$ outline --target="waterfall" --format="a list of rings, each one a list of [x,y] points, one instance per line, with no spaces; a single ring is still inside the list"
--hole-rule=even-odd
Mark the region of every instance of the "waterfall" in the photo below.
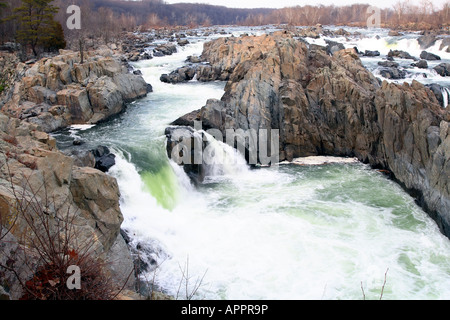
[[[449,102],[450,96],[450,89],[446,87],[442,87],[443,106],[445,108],[447,107]]]
[[[238,151],[229,145],[217,140],[213,136],[202,130],[208,144],[203,153],[203,160],[206,165],[206,177],[234,176],[247,172],[249,169],[246,161],[243,155]]]

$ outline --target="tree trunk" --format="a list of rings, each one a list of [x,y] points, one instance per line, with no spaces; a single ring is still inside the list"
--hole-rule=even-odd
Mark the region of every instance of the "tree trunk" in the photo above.
[[[32,51],[35,57],[38,57],[38,54],[36,49],[36,45],[31,45]]]

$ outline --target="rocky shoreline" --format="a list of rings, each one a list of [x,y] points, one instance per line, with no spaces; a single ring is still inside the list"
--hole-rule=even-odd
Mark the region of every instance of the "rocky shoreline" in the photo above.
[[[19,200],[16,194],[28,194],[39,203],[52,202],[52,221],[57,221],[62,211],[76,216],[70,225],[77,233],[72,247],[76,248],[88,242],[92,254],[105,262],[105,271],[117,290],[121,291],[120,299],[140,298],[136,291],[137,279],[135,260],[120,231],[123,218],[119,205],[120,193],[116,180],[105,173],[114,162],[113,155],[104,146],[93,150],[82,160],[79,155],[68,156],[57,149],[55,139],[48,133],[76,124],[93,124],[105,121],[124,110],[127,103],[145,96],[151,91],[151,85],[146,83],[141,75],[132,73],[123,61],[121,51],[103,47],[97,50],[84,53],[83,62],[78,52],[63,50],[54,57],[21,63],[13,53],[2,53],[2,67],[5,72],[9,70],[8,86],[3,94],[2,111],[0,115],[0,200],[2,232],[11,228],[8,234],[2,234],[1,250],[4,254],[0,259],[1,265],[8,265],[11,269],[2,274],[1,290],[3,298],[15,300],[22,297],[24,289],[15,275],[16,271],[25,279],[31,277],[39,266],[29,267],[18,252],[26,249],[29,240],[24,232],[29,226],[29,221],[19,216],[23,213],[16,209]],[[49,232],[61,232],[52,222]]]
[[[432,90],[416,81],[402,85],[379,80],[363,66],[355,49],[336,50],[331,56],[326,48],[315,45],[307,45],[290,32],[280,31],[270,35],[221,38],[205,44],[202,59],[208,63],[209,70],[214,70],[214,78],[228,79],[223,97],[219,100],[212,99],[203,107],[176,120],[171,124],[193,126],[193,120],[202,121],[204,129],[217,128],[225,135],[227,129],[280,129],[280,161],[301,157],[322,155],[348,157],[354,157],[377,168],[390,171],[397,181],[409,192],[437,223],[443,234],[450,238],[450,163],[449,110],[442,108]],[[176,129],[167,130],[169,157],[174,144],[171,135],[176,134]]]
[[[111,49],[105,48],[99,50],[86,53],[82,64],[79,52],[61,50],[59,55],[52,58],[44,58],[36,62],[30,67],[25,64],[19,64],[16,69],[19,79],[11,90],[7,101],[2,108],[2,113],[39,125],[44,132],[51,132],[75,124],[93,124],[103,121],[123,111],[126,103],[145,96],[151,91],[151,86],[147,84],[141,76],[130,73]]]

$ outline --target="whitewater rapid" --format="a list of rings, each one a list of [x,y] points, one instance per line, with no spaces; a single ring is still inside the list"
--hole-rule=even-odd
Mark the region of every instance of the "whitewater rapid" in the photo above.
[[[284,163],[268,168],[250,169],[243,158],[221,143],[215,143],[213,148],[235,159],[234,164],[209,171],[205,182],[197,187],[192,184],[182,168],[166,157],[164,129],[173,120],[204,105],[209,98],[219,98],[223,95],[224,82],[200,83],[194,80],[187,83],[173,85],[160,82],[158,77],[183,65],[187,55],[201,54],[204,38],[190,38],[191,44],[179,48],[176,54],[135,63],[147,82],[152,84],[154,92],[129,106],[126,112],[111,122],[88,128],[72,128],[71,134],[87,141],[87,145],[108,144],[116,155],[116,164],[108,173],[118,180],[121,196],[121,209],[124,216],[123,228],[131,239],[130,246],[147,248],[143,258],[155,263],[142,277],[143,281],[154,279],[159,289],[182,300],[197,288],[195,299],[363,299],[363,287],[365,299],[378,299],[386,279],[383,299],[450,299],[450,241],[440,233],[435,223],[399,186],[379,172],[352,159],[336,163],[329,159],[298,159],[295,164]],[[381,50],[382,38],[378,47],[362,38],[356,45],[363,49]],[[260,29],[231,28],[234,34],[266,32]],[[409,39],[397,45],[402,47],[415,39]],[[187,271],[190,279],[186,285]]]

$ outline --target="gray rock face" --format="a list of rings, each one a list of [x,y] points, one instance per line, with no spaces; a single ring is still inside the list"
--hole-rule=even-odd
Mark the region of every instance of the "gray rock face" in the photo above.
[[[438,74],[444,77],[445,76],[450,76],[450,63],[441,63],[433,68]]]
[[[428,64],[427,61],[422,59],[423,60],[421,60],[416,63],[411,64],[411,66],[423,69],[427,69],[428,68]]]
[[[189,127],[168,127],[165,131],[167,139],[167,151],[168,157],[176,161],[179,165],[183,165],[184,170],[194,183],[200,183],[205,179],[206,169],[202,162],[201,152],[207,146],[201,134],[195,132],[193,128]],[[195,149],[196,144],[200,147]],[[199,155],[195,153],[199,151]]]
[[[226,129],[280,129],[279,152],[281,160],[313,155],[328,155],[356,157],[362,161],[391,171],[399,183],[416,196],[417,201],[431,214],[446,235],[450,237],[450,196],[449,192],[450,158],[448,126],[450,118],[448,111],[442,109],[433,92],[418,82],[401,85],[384,82],[380,85],[377,79],[362,65],[356,52],[352,49],[339,50],[330,57],[325,51],[307,47],[287,33],[277,33],[258,37],[244,37],[233,39],[219,39],[206,44],[202,55],[213,67],[231,75],[221,101],[209,100],[202,109],[181,118],[176,122],[201,120],[204,126],[218,128],[226,136]],[[397,51],[396,55],[407,56]]]
[[[440,60],[442,59],[438,56],[432,53],[426,51],[422,51],[420,55],[421,60],[422,59],[431,61],[436,60]]]
[[[36,125],[0,114],[0,232],[18,214],[17,200],[12,191],[12,184],[20,199],[25,190],[29,193],[34,190],[32,201],[33,208],[37,208],[36,204],[50,203],[43,211],[34,209],[30,210],[35,220],[25,219],[23,212],[20,212],[13,228],[8,235],[7,241],[0,241],[0,259],[3,264],[11,258],[14,262],[16,271],[25,279],[36,271],[38,264],[33,262],[32,257],[40,258],[37,253],[32,254],[32,248],[26,249],[29,254],[25,257],[24,250],[15,250],[14,248],[26,246],[33,242],[35,233],[30,233],[30,221],[40,222],[37,231],[42,229],[42,218],[44,214],[49,217],[49,233],[64,232],[54,221],[65,220],[69,223],[71,236],[69,245],[76,249],[87,248],[94,256],[112,261],[120,260],[120,264],[107,265],[120,288],[130,273],[119,275],[120,271],[134,270],[130,252],[118,238],[123,217],[119,205],[120,194],[117,182],[114,178],[92,167],[79,167],[72,157],[63,154],[57,150],[55,139],[46,133],[39,131]],[[8,280],[10,299],[19,299],[23,293],[22,288],[10,271],[0,278]],[[8,158],[8,167],[4,164]],[[134,276],[130,276],[130,285]],[[87,159],[87,164],[92,160]],[[67,214],[69,218],[64,220]]]
[[[419,37],[417,40],[419,44],[421,49],[426,49],[434,45],[437,40],[437,39],[436,35],[432,34],[427,34]]]
[[[387,67],[380,70],[380,75],[388,79],[404,79],[406,76],[406,72],[403,70],[399,69],[395,67]]]
[[[390,50],[388,54],[388,57],[395,57],[403,59],[410,59],[417,60],[407,52],[400,50]]]
[[[105,120],[123,111],[127,103],[147,95],[152,89],[139,74],[129,73],[126,67],[122,65],[119,58],[112,55],[112,51],[108,49],[86,54],[85,61],[81,65],[79,54],[75,52],[62,50],[58,56],[51,58],[45,58],[38,61],[27,70],[24,77],[16,83],[13,96],[1,110],[12,116],[20,118],[39,125],[42,130],[49,132],[62,128],[71,124],[90,123],[97,123]],[[44,103],[51,107],[34,113],[28,112],[33,104],[38,105]]]

